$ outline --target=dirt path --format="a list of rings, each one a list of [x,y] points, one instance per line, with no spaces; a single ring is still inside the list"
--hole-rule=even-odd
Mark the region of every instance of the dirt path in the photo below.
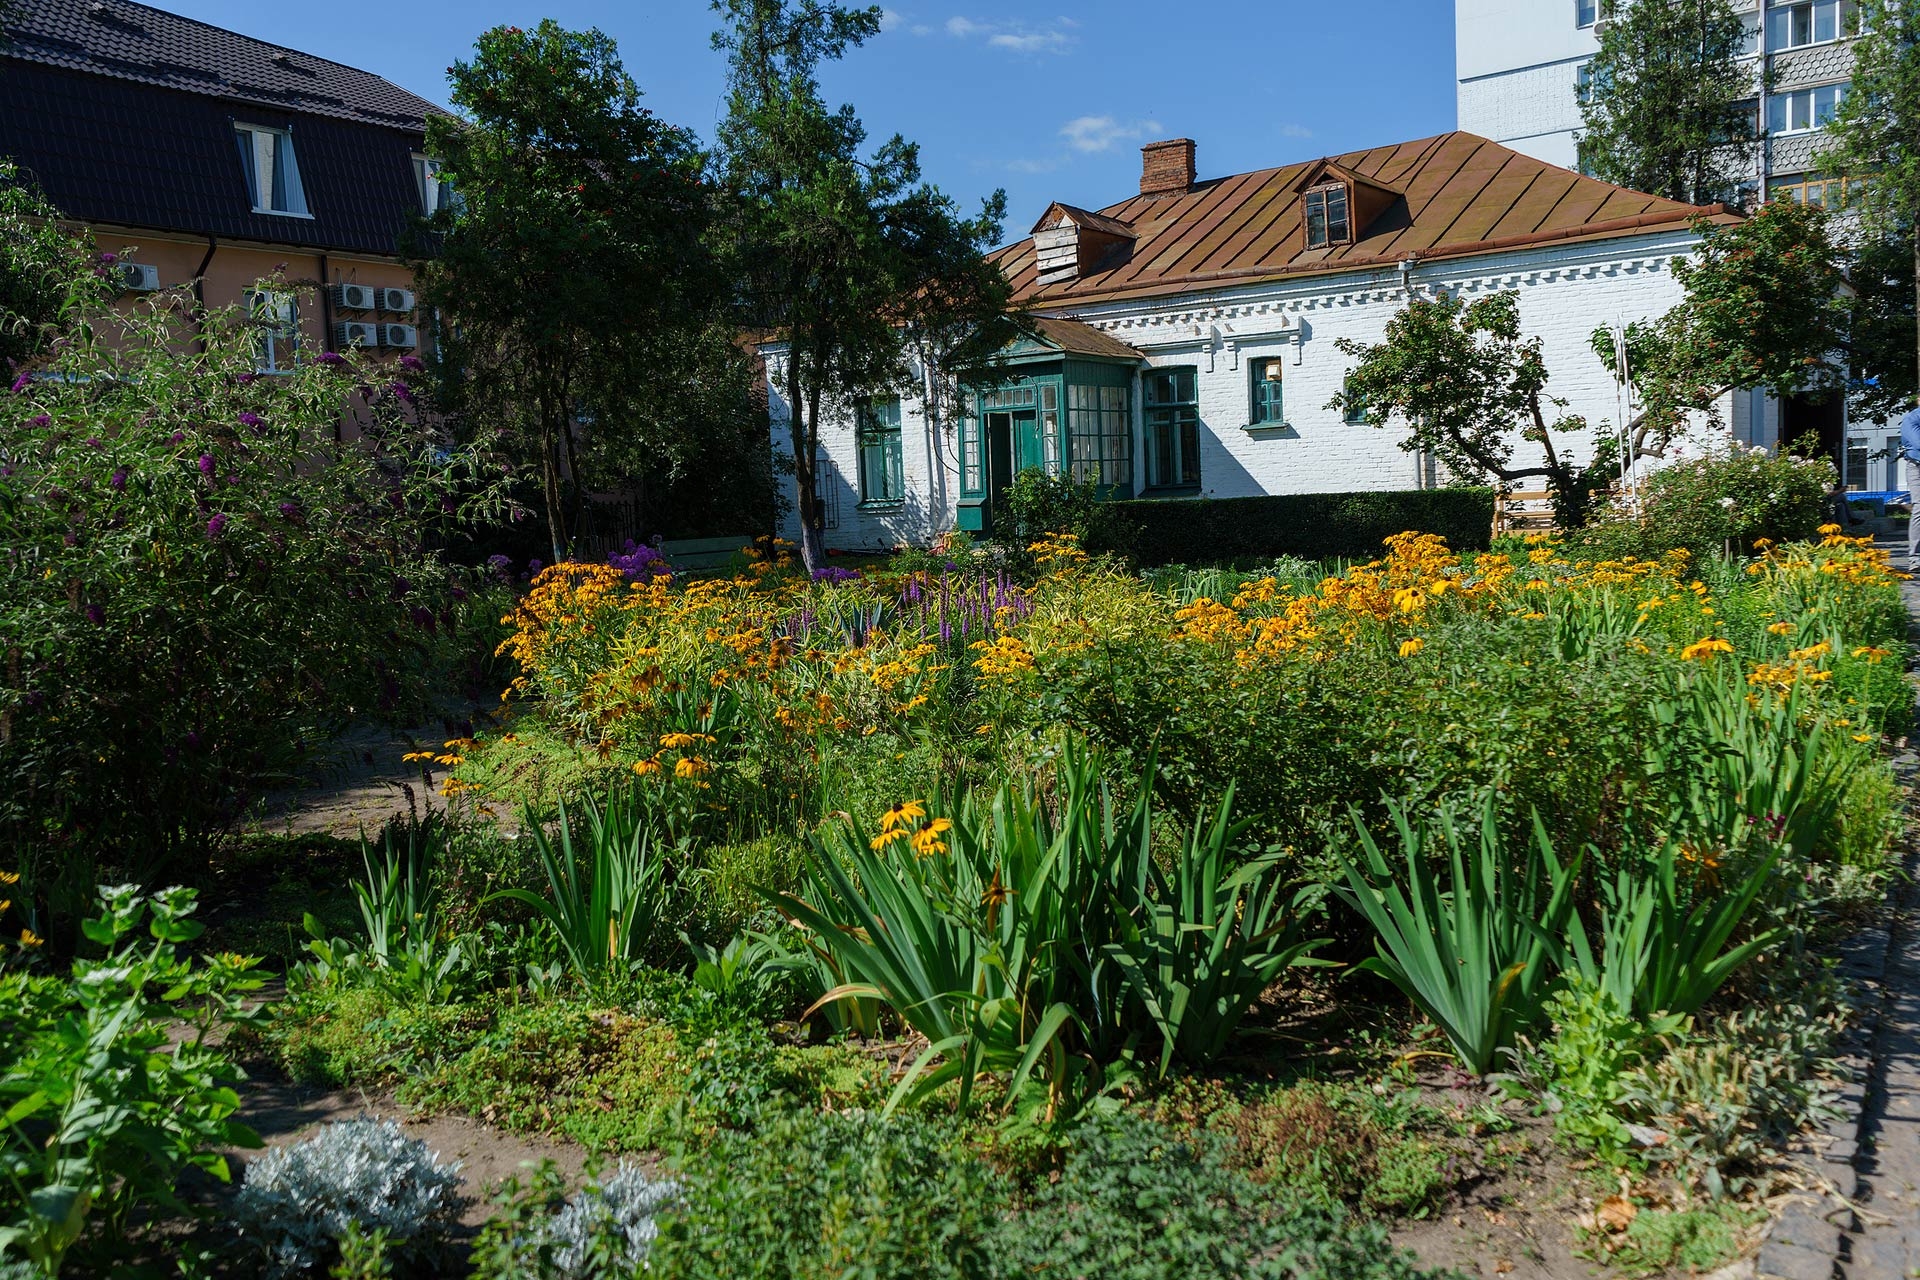
[[[346,839],[377,831],[392,817],[414,814],[421,817],[445,810],[446,802],[438,793],[442,770],[402,761],[405,754],[420,749],[439,749],[452,734],[446,725],[397,730],[360,726],[339,737],[313,768],[307,785],[285,789],[268,796],[254,825],[267,832],[295,834],[324,834]]]

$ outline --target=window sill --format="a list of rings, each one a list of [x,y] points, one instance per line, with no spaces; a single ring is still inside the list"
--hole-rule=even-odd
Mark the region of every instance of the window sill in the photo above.
[[[1297,432],[1291,423],[1285,421],[1271,422],[1250,423],[1240,429],[1248,435],[1275,435],[1286,434],[1298,436]]]
[[[309,212],[286,211],[260,208],[254,208],[250,211],[258,215],[309,220],[313,220],[313,215]]]
[[[868,500],[858,503],[858,509],[862,511],[881,512],[897,510],[905,506],[905,498],[893,499]]]

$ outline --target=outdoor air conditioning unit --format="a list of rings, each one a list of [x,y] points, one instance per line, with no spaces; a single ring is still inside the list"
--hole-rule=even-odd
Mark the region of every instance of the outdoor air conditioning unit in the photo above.
[[[118,263],[119,276],[121,287],[127,291],[142,292],[156,291],[162,288],[157,268],[151,265],[131,262]]]
[[[378,346],[380,337],[380,326],[369,322],[348,321],[334,326],[334,345],[338,348],[360,347],[371,348]]]
[[[378,308],[383,311],[393,313],[411,313],[415,307],[415,295],[410,290],[394,287],[377,289]]]
[[[386,324],[379,326],[381,333],[380,345],[390,348],[412,349],[417,347],[418,343],[417,331],[415,326],[403,324]]]
[[[378,291],[370,286],[346,283],[331,285],[332,301],[337,308],[348,310],[373,310],[377,308],[376,295]]]

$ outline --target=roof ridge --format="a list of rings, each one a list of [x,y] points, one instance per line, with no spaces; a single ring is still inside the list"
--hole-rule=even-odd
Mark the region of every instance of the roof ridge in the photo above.
[[[376,72],[288,45],[278,44],[250,34],[136,0],[87,0],[86,8],[90,10],[96,5],[107,8],[124,7],[144,10],[178,22],[189,24],[243,40],[269,49],[292,54],[341,69],[381,80],[404,93],[412,94],[412,91]]]

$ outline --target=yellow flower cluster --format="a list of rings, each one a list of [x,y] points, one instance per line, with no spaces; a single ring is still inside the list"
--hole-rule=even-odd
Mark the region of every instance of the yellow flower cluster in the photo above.
[[[1023,640],[1012,634],[1003,634],[992,641],[976,641],[970,647],[981,655],[972,663],[984,679],[1014,681],[1034,673],[1034,657]]]
[[[914,799],[896,803],[881,815],[879,832],[869,842],[874,851],[883,851],[893,844],[904,843],[919,857],[937,856],[948,852],[948,845],[943,838],[954,826],[949,818],[937,817],[928,822],[924,801]]]

